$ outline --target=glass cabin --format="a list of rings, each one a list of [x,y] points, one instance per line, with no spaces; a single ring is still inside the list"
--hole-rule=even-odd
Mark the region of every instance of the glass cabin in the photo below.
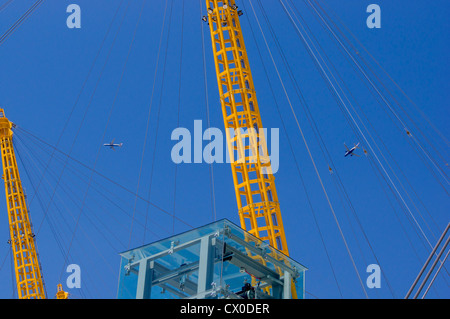
[[[126,251],[120,254],[121,258],[118,292],[118,299],[266,299],[270,298],[281,299],[303,299],[305,289],[305,267],[226,219],[218,221],[150,244]]]

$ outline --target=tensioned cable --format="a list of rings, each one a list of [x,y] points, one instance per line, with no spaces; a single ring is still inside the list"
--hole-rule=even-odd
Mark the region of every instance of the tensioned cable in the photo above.
[[[0,35],[0,47],[9,37],[22,23],[28,19],[37,8],[41,5],[44,0],[38,0],[8,29],[1,37]]]
[[[404,299],[408,299],[410,295],[413,291],[423,273],[431,260],[433,256],[436,252],[442,241],[445,237],[450,227],[450,223],[448,224],[447,224],[446,228],[443,232],[440,237],[426,261],[415,280],[407,293]]]
[[[45,207],[43,203],[41,198],[37,195],[36,188],[34,184],[28,169],[28,165],[25,164],[21,155],[20,147],[19,147],[18,141],[25,145],[19,136],[15,136],[15,139],[13,140],[14,148],[16,152],[18,158],[24,169],[25,174],[30,182],[35,195],[36,195],[40,206],[43,212],[45,212]],[[66,257],[64,245],[61,234],[58,232],[53,223],[54,223],[48,215],[47,218],[47,222],[62,256]],[[35,233],[33,229],[34,235],[39,235],[40,230],[40,226]]]
[[[380,264],[378,259],[359,219],[356,213],[356,211],[351,201],[344,185],[338,173],[331,157],[325,144],[315,121],[309,109],[308,104],[304,98],[300,88],[293,74],[289,64],[277,39],[278,47],[281,53],[285,66],[289,72],[289,75],[294,83],[300,100],[302,101],[302,106],[305,112],[307,118],[313,130],[315,136],[322,152],[324,158],[331,163],[330,172],[334,181],[340,197],[342,197],[341,192],[341,188],[343,193],[345,200],[350,208],[367,243],[378,264]],[[313,45],[313,41],[309,35],[309,32],[321,48],[321,47],[317,40],[300,14],[298,14],[310,32],[304,31]],[[387,278],[386,280],[393,296],[394,294]],[[299,22],[300,22],[294,12],[293,13]],[[364,254],[361,253],[364,259]],[[310,55],[312,59],[311,53]]]
[[[57,221],[56,219],[52,221],[48,221],[52,232],[54,236],[55,240],[60,248],[63,258],[67,256],[63,247],[63,237],[61,233],[55,225]],[[56,196],[65,207],[65,214],[63,214],[60,208],[54,202],[53,204],[56,210],[63,219],[69,230],[70,228],[65,218],[66,215],[69,215],[75,222],[75,218],[71,212],[71,210],[66,206],[65,201],[60,198],[57,192]],[[97,247],[95,243],[80,225],[80,228],[84,235],[89,241],[92,247],[96,248],[97,254],[101,256],[106,264],[108,264],[110,270],[112,274],[114,274],[114,270],[104,257],[101,251]],[[26,168],[32,165],[26,165],[20,155],[19,148],[15,148],[19,151],[17,153],[24,168],[27,176],[33,188],[36,192],[29,170]],[[37,170],[39,169],[37,165],[33,159],[34,158],[31,154],[32,150],[19,138],[21,142],[26,148],[29,157],[32,161]],[[108,238],[103,235],[102,231],[90,220],[90,222],[104,238],[106,242],[107,242],[111,245]],[[60,187],[76,206],[77,204],[73,198],[68,194],[73,192],[71,191],[67,192],[63,187]],[[44,210],[41,198],[37,193],[38,202],[39,201],[43,210]],[[84,254],[83,257],[84,258],[90,254]],[[41,165],[44,166],[42,162],[41,161]],[[93,261],[92,264],[96,264]],[[111,246],[113,249],[115,247]],[[82,295],[84,293],[81,291]]]
[[[320,45],[316,39],[317,44],[319,45],[328,61],[343,83],[346,88],[348,89],[344,82],[342,78],[337,71],[333,64],[329,59],[326,53]],[[413,200],[412,200],[410,195],[406,192],[406,190],[401,183],[397,176],[396,177],[397,179],[401,185],[404,191],[407,193],[408,197],[411,201],[418,212],[424,221],[427,225],[428,229],[432,232],[425,220],[423,218],[422,214],[421,214]],[[416,195],[418,197],[418,196],[407,178],[404,176],[406,179],[409,185],[412,189]],[[360,106],[358,105],[369,123],[372,127],[373,129],[373,126],[365,115]],[[292,3],[293,6],[301,18],[301,16],[297,8],[296,8],[294,3]],[[384,146],[384,150],[387,150],[388,154],[392,157],[388,149]],[[356,112],[357,111],[353,109],[362,123],[364,123],[363,122],[359,116]],[[350,91],[350,94],[355,101],[356,103],[356,101]],[[355,217],[359,224],[359,220],[356,215]],[[371,247],[370,243],[366,237],[366,239],[368,243]],[[364,234],[365,238],[366,236],[364,230],[362,230]],[[421,203],[422,203],[423,206],[423,202],[418,198]],[[404,175],[403,171],[401,170],[400,170],[403,175]],[[302,18],[302,20],[306,25],[306,23]],[[349,99],[346,97],[349,102],[350,103],[351,103]],[[364,124],[363,124],[366,130],[368,130],[367,129]],[[394,159],[395,164],[398,166],[398,164],[397,164]],[[381,139],[377,133],[377,136]],[[383,157],[385,159],[388,163],[387,159]],[[344,192],[346,192],[345,189],[344,187]],[[352,206],[350,201],[349,204]],[[315,38],[313,34],[311,35]],[[385,144],[381,141],[383,145]],[[374,254],[374,255],[376,259],[376,255]],[[339,179],[341,178],[338,175]],[[294,15],[295,17],[295,13],[293,13]],[[309,37],[308,32],[307,35]],[[377,147],[379,150],[378,146]]]
[[[428,292],[435,280],[441,269],[445,263],[449,255],[450,251],[450,249],[449,249],[443,260],[443,261],[437,270],[435,274],[429,284],[427,288],[421,298],[422,299],[424,299],[426,296]]]
[[[99,158],[101,148],[105,138],[106,132],[110,122],[111,118],[117,99],[121,86],[124,76],[129,59],[135,39],[139,23],[141,19],[146,0],[143,0],[142,4],[132,37],[127,54],[116,90],[115,94],[108,116],[104,130],[100,141],[95,160],[93,168],[95,169]],[[72,246],[72,242],[75,235],[80,218],[82,214],[87,196],[94,173],[91,171],[89,183],[84,195],[80,211],[77,217],[76,223],[72,234],[72,238],[69,244],[69,252]],[[64,269],[63,269],[60,276],[62,276]],[[67,262],[67,259],[64,263],[64,266]]]
[[[426,115],[408,95],[399,85],[386,70],[367,49],[355,35],[348,28],[342,21],[331,9],[325,2],[323,6],[327,6],[328,10],[331,11],[340,23],[352,37],[361,47],[377,65],[383,72],[407,99],[416,109],[422,117],[430,126],[442,139],[449,147],[450,143],[448,140],[437,128]],[[326,12],[322,7],[318,1],[319,0],[315,0],[316,3],[322,11],[328,18],[331,22],[332,21]],[[337,25],[333,23],[340,33],[346,38],[348,43],[351,43]],[[360,55],[361,61],[365,62],[364,58]],[[351,47],[357,52],[357,48]]]
[[[429,278],[429,277],[434,270],[434,269],[439,261],[443,253],[446,249],[450,241],[450,236],[449,236],[444,244],[444,245],[434,261],[424,279],[423,280],[422,284],[420,285],[413,298],[416,299],[419,295],[421,291],[425,285]],[[441,266],[444,264],[442,261]]]
[[[182,1],[182,5],[181,30],[180,49],[179,70],[179,81],[178,92],[177,115],[177,128],[179,127],[180,119],[181,94],[182,80],[182,71],[183,53],[183,49],[184,27],[184,1]],[[177,179],[178,164],[175,164],[174,182],[173,205],[173,216],[172,229],[173,235],[175,232],[175,223],[176,201]]]
[[[16,125],[15,129],[18,129],[34,138],[38,141],[52,148],[52,149],[56,149],[57,152],[61,154],[66,158],[71,160],[92,172],[98,176],[117,186],[128,193],[135,195],[135,191],[129,189],[105,175],[87,165],[68,154],[64,152],[52,145],[46,142],[40,138],[28,131]],[[139,199],[147,203],[163,213],[168,214],[166,215],[172,216],[172,214],[166,210],[152,202],[138,195]],[[195,227],[178,217],[175,218],[182,223],[191,228]]]
[[[405,206],[421,232],[430,245],[429,241],[426,235],[423,231],[416,219],[412,213],[408,205],[398,190],[395,184],[373,149],[371,144],[368,140],[349,110],[341,95],[338,91],[327,73],[324,69],[322,65],[316,55],[307,43],[308,48],[316,61],[322,72],[331,86],[350,117],[369,148],[386,175],[396,191],[399,197]],[[300,36],[305,39],[302,33],[294,21],[294,25]],[[291,16],[284,4],[281,0],[280,0],[287,14],[290,18],[292,22],[293,21]],[[340,88],[339,83],[335,83],[339,86]],[[329,74],[334,77],[332,73]]]
[[[160,92],[157,114],[155,133],[155,137],[153,147],[153,152],[151,169],[150,176],[150,183],[147,197],[150,202],[152,188],[154,168],[155,160],[157,151],[156,150],[158,138],[158,134],[160,121],[160,113],[162,101],[165,78],[166,65],[168,53],[169,40],[172,21],[173,1],[172,0],[170,8],[168,29],[167,34],[167,39],[166,43],[164,60],[163,65],[161,85]],[[147,205],[146,216],[148,216],[149,210],[149,205]],[[175,218],[175,214],[169,214],[174,218]],[[143,241],[145,243],[145,231]],[[131,229],[130,231],[130,242],[131,240]]]
[[[362,233],[364,238],[368,245],[377,263],[381,264],[363,227],[345,187],[341,179],[325,144],[315,121],[311,113],[308,105],[294,76],[289,63],[286,58],[277,38],[272,31],[273,27],[269,26],[273,36],[275,37],[276,43],[279,50],[285,66],[291,79],[295,85],[296,92],[300,101],[309,123],[325,160],[329,162],[329,168],[331,177],[334,181],[334,185],[342,201],[343,201],[342,196],[347,203]],[[354,230],[345,206],[344,203],[342,203],[348,219],[352,232],[354,236],[362,258],[365,259]],[[311,43],[316,48],[309,34],[311,34],[322,50],[323,50],[315,37],[302,17],[299,12],[299,15],[308,30],[305,30],[303,26],[302,27]],[[391,294],[395,299],[395,295],[388,279],[385,273],[383,273]],[[301,24],[294,12],[292,12],[297,21]],[[266,20],[270,25],[270,23],[266,16]],[[308,52],[312,59],[311,53]]]
[[[105,224],[100,221],[99,221],[101,225],[101,228],[104,229],[109,232],[110,235],[103,235],[102,230],[98,228],[94,222],[88,218],[89,222],[95,227],[100,234],[104,236],[106,242],[112,247],[114,251],[118,251],[117,250],[112,244],[109,240],[108,237],[109,236],[115,237],[119,243],[121,243],[120,239],[116,238],[115,234],[109,230]],[[29,156],[30,159],[32,159],[36,158],[36,162],[39,162],[42,167],[44,166],[43,161],[39,161],[39,157],[37,156],[36,155],[29,145],[25,148],[31,152],[28,152],[34,156]],[[62,189],[64,192],[71,200],[76,206],[77,204],[71,194],[72,194],[76,193],[68,187],[68,191],[66,191],[63,186]],[[33,143],[29,143],[36,148],[41,151],[45,151],[45,148],[44,148],[37,144],[32,142]],[[83,173],[78,170],[77,171],[73,173],[76,177],[82,179],[81,176]],[[92,244],[92,246],[95,246],[95,242],[94,244],[90,239],[88,234],[82,229],[82,230],[85,235],[87,239],[88,238]],[[95,217],[97,216],[96,212],[98,211],[96,210],[91,212],[87,215]],[[58,207],[56,207],[63,219],[65,214],[61,213]],[[50,173],[52,173],[53,172],[49,171],[49,175],[54,178],[56,179],[56,177]],[[66,212],[67,211],[69,215],[71,215],[70,211],[71,210],[66,208]],[[115,273],[112,267],[110,267],[111,273]],[[102,251],[97,250],[98,254],[102,254]],[[86,252],[85,255],[87,256],[92,255]],[[25,165],[25,163],[22,164],[26,167],[28,167],[31,165]],[[14,136],[18,137],[22,134],[17,134]],[[114,215],[109,214],[111,215],[109,216],[114,219]],[[91,263],[94,264],[99,263],[95,261]],[[120,209],[126,213],[120,206],[119,209]],[[58,161],[58,156],[54,158]],[[99,194],[105,197],[105,195],[101,193]],[[126,226],[121,224],[124,228],[124,230]],[[63,159],[59,159],[62,163]],[[126,247],[126,245],[122,243],[123,246]],[[96,281],[92,281],[92,282],[96,282],[99,280],[94,280]],[[107,212],[109,211],[104,209],[102,209]],[[75,219],[72,214],[72,217],[75,221]],[[22,144],[24,144],[25,146],[25,144],[22,140]],[[107,200],[111,201],[108,197]],[[87,287],[84,284],[83,287]],[[103,258],[106,263],[107,261]],[[33,159],[33,164],[35,161]],[[60,202],[64,203],[64,201]],[[31,180],[30,176],[29,179]],[[71,227],[66,226],[69,228]],[[166,232],[170,233],[169,231]],[[33,171],[35,171],[34,168]],[[98,201],[97,204],[99,204]],[[116,195],[115,198],[117,197]],[[67,221],[66,224],[67,226]]]
[[[14,0],[9,0],[1,6],[0,7],[0,12],[1,12],[9,6]]]
[[[364,64],[372,73],[383,86],[396,103],[408,117],[416,128],[422,135],[428,143],[433,149],[435,153],[439,155],[443,162],[447,162],[433,144],[422,131],[402,107],[399,102],[395,99],[393,95],[390,91],[379,78],[373,70],[359,53],[357,49],[353,45],[350,41],[335,23],[331,19],[321,6],[316,2],[317,4],[330,21],[335,27],[340,34],[345,38],[352,48],[361,59]],[[445,187],[440,180],[436,175],[432,168],[428,165],[427,161],[420,155],[420,151],[416,149],[415,144],[425,153],[428,158],[433,164],[436,168],[436,164],[434,160],[430,158],[430,154],[424,150],[417,140],[416,136],[411,134],[410,132],[407,132],[408,137],[414,140],[415,143],[411,143],[408,138],[408,142],[413,146],[414,150],[423,162],[426,165],[430,172],[443,189],[448,195],[448,192]],[[359,41],[353,34],[352,35],[356,40],[380,67],[396,85],[400,89],[410,102],[414,104],[410,98],[401,89],[398,85],[381,66],[375,59]],[[434,125],[426,117],[422,112],[422,115],[432,127]],[[438,134],[443,135],[436,128],[435,130]],[[414,105],[417,110],[421,112],[416,105]],[[343,26],[351,33],[345,25]],[[445,176],[447,175],[443,172],[442,172]]]
[[[301,135],[309,156],[313,165],[316,175],[319,181],[330,208],[339,231],[356,273],[359,280],[362,288],[367,298],[368,296],[358,271],[346,240],[338,221],[335,213],[334,209],[319,173],[313,157],[305,137],[300,125],[297,117],[293,109],[293,107],[279,72],[269,47],[263,31],[258,19],[251,0],[249,0],[251,6],[260,30],[262,34],[267,48],[269,52],[276,71],[281,83],[289,104],[294,116],[298,128]]]
[[[59,136],[55,145],[55,147],[58,147],[71,119],[74,112],[79,102],[79,101],[89,79],[100,54],[104,46],[106,40],[116,19],[118,13],[121,6],[122,6],[123,0],[121,0],[108,27],[107,31],[101,43],[93,61],[91,65],[87,75],[83,83],[74,103],[67,119]],[[45,175],[55,153],[54,149],[44,170],[43,176]],[[40,180],[35,190],[39,190],[41,182]],[[30,200],[30,204],[33,201],[34,197]]]
[[[377,79],[389,94],[393,98],[396,103],[407,116],[416,128],[418,132],[420,132],[427,142],[433,149],[435,153],[439,155],[443,162],[447,162],[433,144],[422,131],[413,120],[406,112],[390,91],[360,54],[350,41],[335,23],[331,19],[321,6],[316,2],[317,4],[330,21],[335,27],[340,34],[345,38],[352,48],[360,58],[364,64],[371,72]],[[429,152],[426,152],[417,140],[416,136],[411,134],[410,132],[406,131],[408,137],[414,140],[415,143],[432,163],[436,168],[437,165],[434,159],[430,158]],[[414,149],[418,155],[444,190],[448,195],[448,192],[442,184],[438,177],[435,174],[432,168],[430,168],[426,161],[420,155],[418,150]],[[382,68],[379,64],[367,50],[363,47],[366,52],[372,57],[378,65]],[[415,106],[417,110],[421,113],[416,104]],[[362,45],[356,38],[352,33],[353,37]],[[421,115],[427,120],[425,114]],[[441,173],[447,176],[442,170],[441,168]],[[408,142],[413,146],[413,145],[408,138]],[[413,103],[409,97],[407,97],[411,103]],[[384,69],[382,70],[390,77]],[[401,90],[401,88],[395,83],[397,87]],[[431,122],[428,120],[429,124],[433,126]],[[336,34],[332,36],[336,38]],[[348,51],[346,55],[350,55]],[[317,12],[316,10],[316,15],[318,15]],[[406,94],[403,92],[404,96]],[[342,46],[342,43],[339,44]],[[442,135],[441,133],[437,131],[439,133]],[[348,30],[345,26],[344,27]]]
[[[365,136],[360,129],[358,125],[351,114],[337,91],[336,92],[340,100],[341,100],[345,108],[363,137],[370,148],[373,154],[377,160],[393,186],[412,218],[414,222],[417,226],[430,247],[432,248],[431,244],[426,235],[417,221],[415,217],[401,195],[394,183],[393,183],[391,178],[379,160],[376,154],[373,150],[371,144],[367,140]],[[402,188],[404,188],[397,176],[390,166],[389,162],[385,158],[383,154],[380,149],[381,156],[386,160],[387,164],[394,174],[396,178],[399,182]],[[331,30],[329,26],[320,15],[313,6],[314,11],[318,14],[321,19],[327,26],[327,27],[333,34],[335,36],[334,32]],[[369,82],[372,83],[365,73],[363,73]],[[375,88],[384,101],[386,101],[376,88]],[[348,51],[344,46],[343,48],[348,54]],[[362,72],[361,67],[355,63]],[[337,81],[336,82],[341,90],[342,89]],[[331,76],[334,78],[333,74],[330,72]],[[335,90],[334,84],[332,85],[334,90]],[[343,44],[337,39],[341,45]],[[353,57],[350,55],[353,61],[354,61]],[[323,71],[323,68],[320,64],[320,66]],[[309,4],[311,2],[308,0]],[[329,79],[327,75],[327,79]],[[331,84],[331,79],[330,82]],[[377,147],[379,150],[378,146]],[[409,198],[409,194],[408,195]]]
[[[278,102],[275,96],[274,90],[270,80],[266,66],[262,57],[261,51],[259,46],[251,23],[247,15],[245,15],[247,19],[260,59],[261,63],[267,79],[278,114],[280,118],[283,129],[286,135],[287,141],[296,166],[297,171],[309,206],[323,246],[325,251],[326,256],[329,264],[341,298],[343,298],[342,292],[333,267],[329,253],[324,240],[323,235],[316,217],[316,213],[313,206],[307,189],[296,157],[293,148],[292,143],[287,131],[286,126],[281,113]],[[245,11],[246,11],[244,2],[242,4]]]
[[[92,101],[104,72],[113,48],[117,39],[119,32],[121,28],[130,4],[130,1],[127,6],[112,43],[105,61],[100,73],[99,77],[96,83],[87,106],[83,115],[82,119],[70,148],[66,162],[69,160],[70,155],[72,152],[82,127],[86,118],[88,112],[91,106]],[[60,172],[58,180],[53,191],[52,197],[49,202],[42,221],[41,220],[41,225],[47,216],[50,205],[58,187],[60,181],[62,177],[65,170],[64,166],[61,172]],[[56,146],[54,149],[57,150]]]
[[[40,161],[38,156],[35,153],[30,146],[26,145],[23,140],[21,140],[22,144],[26,147],[28,157],[34,165],[36,171],[40,171],[38,164],[45,166],[42,161]],[[115,234],[109,230],[106,226],[102,224],[102,228],[110,232],[110,235],[107,236],[103,235],[102,230],[95,225],[90,218],[90,216],[97,216],[93,212],[86,215],[89,221],[104,238],[105,242],[107,242],[113,249],[115,248],[109,240],[108,237],[109,236],[115,237]],[[61,186],[60,188],[74,204],[75,206],[79,208],[79,205],[74,198],[73,194],[76,193],[66,185],[61,182]],[[60,197],[58,193],[55,195],[59,197],[60,201],[66,208],[66,210],[71,216],[71,210],[67,208],[65,201]],[[29,165],[25,165],[22,161],[22,163],[27,173],[29,179],[32,180],[26,168]],[[50,170],[47,174],[57,180],[57,178]],[[76,175],[79,179],[83,181],[80,175]],[[64,215],[62,215],[62,216],[65,221]],[[124,246],[124,244],[118,240]],[[38,231],[36,234],[40,233]],[[36,189],[33,190],[36,192]]]
[[[141,177],[142,171],[148,136],[148,132],[150,124],[151,112],[153,103],[153,99],[156,82],[157,73],[158,71],[159,61],[161,49],[166,18],[166,15],[168,0],[166,0],[166,3],[164,11],[163,20],[158,49],[154,75],[149,109],[148,111],[146,127],[141,157],[140,167],[139,172],[136,193],[132,217],[131,219],[131,223],[130,238],[132,232],[136,209]],[[145,231],[147,224],[147,216],[146,216],[144,228],[144,241],[145,239]]]
[[[208,130],[210,127],[210,111],[208,93],[207,69],[206,64],[205,40],[203,26],[203,22],[204,21],[200,20],[201,31],[202,47],[203,69],[204,80],[205,94],[205,102],[206,110],[207,126]],[[211,204],[212,216],[213,222],[217,220],[216,204],[215,193],[214,168],[212,161],[209,165],[210,181],[210,188]],[[202,16],[202,0],[199,0],[200,14]],[[210,133],[208,136],[208,140],[212,139],[211,138]]]
[[[288,101],[291,108],[291,112],[292,112],[297,123],[297,125],[302,135],[302,137],[309,153],[318,177],[318,178],[328,202],[336,224],[340,233],[341,237],[342,238],[348,254],[353,265],[356,274],[358,278],[362,288],[367,298],[368,298],[365,288],[363,284],[355,263],[354,259],[344,235],[341,227],[336,215],[333,207],[329,199],[328,194],[323,184],[322,180],[315,164],[315,162],[310,151],[305,138],[294,110],[288,97]],[[265,13],[264,9],[259,0],[258,0],[260,7],[269,26],[270,31],[274,36],[272,29]],[[276,69],[278,74],[278,68],[277,68],[272,55],[271,56],[272,60]],[[269,52],[271,50],[268,48]],[[267,42],[266,45],[267,47]]]
[[[307,0],[308,2],[330,31],[334,36],[336,40],[340,43],[342,47],[347,53],[351,59],[357,67],[374,89],[395,117],[403,127],[406,132],[410,132],[403,120],[399,116],[392,107],[391,105],[384,96],[379,90],[378,88],[368,76],[367,74],[361,67],[350,53],[347,48],[343,45],[341,41],[336,35],[329,25],[311,2],[310,0]],[[425,154],[430,160],[437,170],[448,184],[450,184],[444,172],[436,165],[435,161],[431,159],[429,155],[427,154],[416,140],[416,142]],[[413,133],[410,135],[414,137]]]

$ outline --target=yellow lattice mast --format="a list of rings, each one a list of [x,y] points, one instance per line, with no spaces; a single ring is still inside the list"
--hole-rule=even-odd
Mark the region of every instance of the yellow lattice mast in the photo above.
[[[248,58],[239,20],[240,13],[234,1],[206,0],[208,15],[207,20],[210,28],[219,92],[228,144],[229,154],[237,153],[237,158],[231,158],[231,165],[240,220],[241,227],[257,237],[268,242],[272,246],[288,255],[288,251],[275,184],[275,180],[271,170],[263,128]]]
[[[36,247],[35,237],[30,219],[18,169],[12,141],[13,135],[12,128],[12,124],[5,116],[3,109],[0,109],[0,139],[3,170],[3,179],[5,183],[5,188],[10,234],[10,241],[14,262],[14,266],[18,295],[19,299],[42,299],[46,298],[45,289]]]

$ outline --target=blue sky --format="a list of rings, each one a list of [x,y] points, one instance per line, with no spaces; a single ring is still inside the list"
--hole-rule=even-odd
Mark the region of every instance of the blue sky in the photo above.
[[[231,169],[227,164],[214,164],[215,213],[211,201],[210,166],[204,163],[179,165],[176,171],[169,154],[175,142],[169,138],[177,123],[179,105],[179,126],[193,130],[194,120],[207,120],[202,49],[202,27],[205,35],[207,92],[211,126],[222,129],[223,125],[208,28],[200,19],[205,12],[204,2],[185,1],[183,17],[181,0],[174,0],[168,43],[169,2],[155,83],[154,77],[166,1],[147,1],[137,28],[128,60],[128,53],[142,5],[140,0],[124,1],[96,60],[97,53],[121,0],[65,1],[46,0],[0,47],[0,103],[9,119],[17,124],[16,145],[22,179],[27,193],[48,295],[53,298],[58,283],[66,280],[64,252],[71,246],[69,262],[81,265],[82,289],[68,289],[73,298],[115,298],[117,291],[119,252],[224,218],[238,223]],[[370,145],[355,132],[345,110],[335,99],[278,1],[262,1],[272,27],[313,118],[329,156],[325,158],[280,55],[256,0],[246,1],[239,7],[246,10],[241,20],[264,127],[280,129],[280,167],[275,179],[291,257],[308,267],[306,287],[308,298],[366,298],[348,251],[364,284],[368,264],[379,264],[383,275],[380,289],[364,289],[370,298],[403,298],[448,222],[448,184],[433,164],[447,170],[448,146],[436,131],[448,137],[449,66],[447,60],[450,5],[445,1],[366,1],[318,1],[349,38],[348,28],[358,41],[352,40],[365,64],[359,64],[376,72],[369,76],[390,103],[401,122],[368,84],[304,1],[294,1],[304,20],[331,62],[347,87],[344,91],[353,102],[354,112],[348,104]],[[0,236],[5,244],[0,246],[0,298],[13,298],[6,209],[0,218]],[[253,13],[252,3],[332,206],[330,210]],[[0,34],[4,33],[35,1],[13,1],[0,12]],[[449,298],[448,276],[444,268],[427,296],[433,298]],[[72,3],[78,4],[82,11],[82,29],[68,29],[66,7]],[[381,7],[381,29],[368,29],[366,7],[375,2]],[[358,142],[369,152],[369,157],[344,158],[344,143],[351,145]],[[364,50],[361,43],[416,105],[409,101]],[[114,138],[125,145],[115,153],[101,146]],[[40,185],[41,176],[54,151],[50,144],[58,148]],[[337,189],[338,175],[349,199]],[[406,136],[401,123],[405,123],[415,139]],[[181,31],[183,35],[182,69],[180,73]],[[307,192],[302,185],[295,161],[297,161]],[[158,208],[136,197],[136,191]],[[150,104],[151,110],[147,140],[146,131]],[[53,190],[60,175],[61,181],[53,197]],[[327,169],[331,165],[336,169],[332,176]],[[61,152],[72,155],[68,162]],[[422,111],[433,126],[421,115]],[[92,174],[92,167],[100,174]]]

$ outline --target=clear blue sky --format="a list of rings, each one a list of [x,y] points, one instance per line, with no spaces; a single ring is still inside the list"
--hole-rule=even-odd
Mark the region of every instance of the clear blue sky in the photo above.
[[[206,120],[201,27],[205,35],[208,96],[211,126],[223,128],[208,27],[200,19],[205,12],[205,3],[200,13],[199,1],[185,1],[183,29],[181,0],[175,0],[166,55],[169,10],[167,15],[152,105],[151,100],[165,1],[146,1],[125,71],[121,76],[142,4],[141,0],[124,1],[88,79],[89,71],[121,0],[67,1],[46,0],[0,47],[0,103],[9,119],[19,126],[16,136],[21,176],[27,193],[48,295],[52,299],[59,281],[65,284],[64,254],[76,229],[68,263],[80,264],[82,274],[82,289],[68,289],[74,298],[116,298],[120,252],[224,217],[238,224],[231,169],[227,164],[214,164],[215,215],[211,208],[210,168],[206,163],[179,165],[175,177],[175,167],[170,158],[172,130],[177,127],[178,87],[181,79],[179,126],[193,129],[194,119]],[[251,0],[270,47],[359,275],[370,298],[403,298],[449,220],[448,184],[427,157],[444,169],[449,153],[448,145],[356,42],[360,54],[398,101],[400,108],[375,77],[370,76],[420,144],[414,144],[379,96],[370,89],[304,1],[294,1],[309,27],[348,88],[355,100],[353,115],[361,116],[360,126],[376,154],[344,159],[345,146],[360,142],[366,150],[371,149],[353,130],[278,1],[263,1],[266,13],[319,131],[330,157],[325,159],[287,73],[256,0]],[[291,257],[308,267],[306,286],[307,298],[366,298],[336,222],[319,182],[248,1],[244,0],[245,10],[241,20],[264,127],[280,129],[280,168],[275,177]],[[389,1],[321,0],[327,13],[337,22],[341,20],[443,135],[448,137],[449,67],[448,63],[450,6],[447,1]],[[6,208],[0,216],[0,299],[13,297]],[[69,159],[44,221],[44,214],[66,159],[57,151],[35,197],[35,192],[53,149],[35,138],[37,137],[64,152],[119,184],[115,184]],[[35,1],[15,0],[0,11],[0,34],[4,33]],[[449,298],[448,274],[444,268],[427,296],[433,298]],[[380,264],[383,275],[380,290],[365,287],[367,264]],[[72,3],[80,5],[82,12],[82,29],[68,29],[66,7]],[[381,29],[368,29],[366,7],[375,2],[381,7]],[[287,137],[291,142],[313,209],[309,206]],[[113,138],[125,144],[115,153],[101,146]],[[150,103],[152,107],[143,167],[140,171]],[[352,206],[336,188],[338,173]],[[134,197],[139,182],[139,197],[148,198],[151,180],[150,201],[160,209]],[[399,192],[394,190],[374,155],[379,158]],[[181,30],[184,34],[181,78],[179,70]],[[271,92],[263,66],[267,68],[275,96]],[[284,131],[274,98],[277,102],[285,127]],[[334,176],[327,170],[333,161]],[[255,37],[263,58],[262,62],[255,43]],[[0,8],[10,1],[0,0]],[[6,206],[2,192],[0,202]],[[163,83],[164,60],[167,56]],[[400,193],[408,208],[399,199]]]

